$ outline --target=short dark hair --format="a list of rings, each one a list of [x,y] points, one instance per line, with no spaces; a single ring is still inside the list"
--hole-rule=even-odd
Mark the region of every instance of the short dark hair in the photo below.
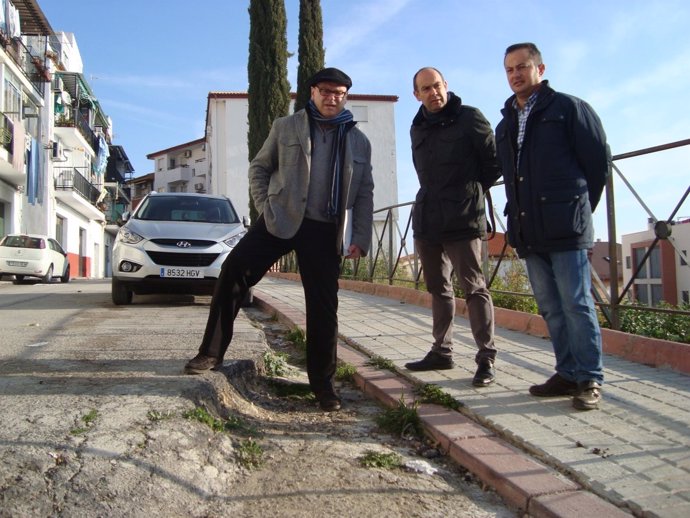
[[[413,77],[413,91],[417,91],[416,79],[421,72],[427,70],[432,70],[439,74],[439,75],[444,82],[446,80],[445,79],[443,75],[439,70],[434,67],[423,67],[417,71]]]
[[[506,49],[504,57],[513,52],[522,49],[527,49],[530,57],[533,58],[536,64],[542,64],[542,57],[541,53],[535,44],[530,42],[524,42],[511,45]]]

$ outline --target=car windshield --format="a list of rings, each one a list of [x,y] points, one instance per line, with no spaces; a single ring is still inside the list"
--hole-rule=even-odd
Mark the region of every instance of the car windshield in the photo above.
[[[22,248],[41,249],[45,248],[45,244],[44,239],[27,236],[16,236],[8,235],[0,242],[0,246],[3,246],[15,248]]]
[[[219,198],[194,197],[190,196],[149,196],[136,211],[134,218],[142,220],[199,222],[228,224],[239,223],[239,219],[232,206],[228,200]]]

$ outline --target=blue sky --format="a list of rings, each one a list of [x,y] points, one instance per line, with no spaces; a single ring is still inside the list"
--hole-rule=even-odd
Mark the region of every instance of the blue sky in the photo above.
[[[690,138],[690,36],[690,5],[684,0],[641,1],[637,0],[528,0],[521,2],[493,0],[322,0],[326,65],[341,68],[353,78],[352,93],[397,95],[400,99],[395,108],[399,202],[412,201],[418,186],[409,151],[409,125],[419,105],[412,95],[411,77],[421,66],[435,66],[443,72],[451,89],[467,104],[479,107],[494,127],[500,121],[500,109],[510,92],[501,63],[506,46],[518,41],[534,41],[541,49],[547,69],[545,75],[554,88],[586,99],[601,116],[614,155]],[[54,30],[75,33],[84,63],[84,72],[106,113],[114,120],[114,143],[124,146],[138,176],[154,170],[146,154],[203,137],[207,93],[211,91],[246,91],[249,23],[248,0],[118,0],[38,0]],[[677,150],[616,163],[658,219],[667,218],[689,184],[690,145]],[[645,229],[647,215],[617,176],[615,184],[618,235]],[[298,0],[286,0],[289,51],[297,53]],[[596,213],[597,238],[607,239],[604,205]],[[293,88],[296,83],[297,55],[288,62],[288,76]],[[500,213],[503,207],[502,187],[497,188],[493,199]],[[690,217],[690,202],[686,202],[677,215]]]

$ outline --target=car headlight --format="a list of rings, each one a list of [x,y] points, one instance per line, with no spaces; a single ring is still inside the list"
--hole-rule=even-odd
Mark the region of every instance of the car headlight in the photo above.
[[[233,248],[235,247],[240,240],[247,232],[248,231],[243,231],[239,233],[228,239],[224,240],[224,242],[228,247]]]
[[[135,233],[124,227],[119,230],[118,235],[118,240],[124,243],[129,244],[134,244],[138,243],[144,239],[143,237]]]

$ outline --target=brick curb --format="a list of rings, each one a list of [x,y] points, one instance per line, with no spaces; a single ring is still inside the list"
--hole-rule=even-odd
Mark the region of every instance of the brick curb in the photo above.
[[[427,431],[453,460],[467,469],[502,496],[507,503],[534,518],[580,518],[584,516],[605,516],[609,518],[630,518],[631,515],[566,478],[557,471],[534,460],[530,456],[505,442],[492,432],[460,413],[435,404],[420,404],[418,413]],[[340,343],[338,351],[339,359],[356,367],[355,384],[365,393],[389,407],[397,406],[400,402],[413,403],[414,385],[400,375],[389,371],[377,369],[367,364],[369,357],[347,345]],[[254,306],[271,313],[283,324],[306,329],[306,318],[304,313],[291,307],[255,288],[254,295]],[[348,342],[347,337],[340,336],[342,340]]]
[[[633,362],[690,375],[690,344],[645,337],[608,329],[602,329],[603,348],[604,352]],[[429,293],[409,288],[351,280],[339,279],[340,288],[360,293],[400,300],[406,303],[428,308],[431,308],[431,297]],[[496,307],[495,312],[495,325],[511,330],[541,337],[548,337],[548,332],[542,316]],[[276,272],[269,272],[269,276],[287,280],[300,281],[299,274]],[[467,317],[467,309],[464,299],[456,299],[456,315]]]

